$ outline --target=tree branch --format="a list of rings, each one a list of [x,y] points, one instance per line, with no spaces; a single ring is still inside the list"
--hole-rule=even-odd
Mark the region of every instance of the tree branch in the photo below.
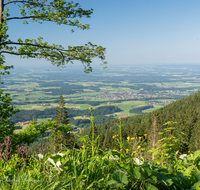
[[[27,56],[28,54],[27,52],[27,54],[23,53],[12,52],[8,51],[1,51],[0,54],[3,53],[11,54],[13,55],[17,55],[24,56],[22,55]],[[36,53],[32,52],[31,54],[30,52],[29,55],[40,56],[47,56],[42,53]],[[56,58],[60,58],[60,56],[56,56],[54,55],[48,54],[48,57]]]
[[[4,4],[5,5],[7,5],[13,3],[20,3],[33,4],[41,5],[46,6],[53,6],[51,5],[47,5],[42,3],[36,2],[20,1],[16,1],[18,0],[14,1],[11,1]]]
[[[5,19],[7,20],[20,19],[26,19],[35,18],[43,20],[44,19],[42,17],[34,15],[33,16],[29,15],[31,16],[16,17],[12,17]],[[44,21],[49,21],[54,22],[54,21],[49,19],[45,19]],[[61,24],[69,25],[70,27],[70,24],[60,23]],[[72,18],[74,17],[69,17],[69,19]],[[79,27],[78,24],[77,27]]]
[[[5,51],[1,51],[0,54],[2,53],[6,53],[14,55],[25,55],[27,54],[22,54],[15,52]],[[30,54],[37,55],[38,55],[38,53],[32,53]]]
[[[0,45],[6,45],[4,44],[13,45],[24,45],[37,47],[51,49],[61,51],[66,51],[66,52],[70,50],[67,50],[59,48],[48,46],[41,45],[37,44],[29,43],[22,43],[18,42],[6,41],[7,42],[0,43]]]
[[[32,18],[43,19],[41,17],[37,16],[26,16],[22,17],[11,17],[6,19],[6,20],[19,19],[27,19]]]

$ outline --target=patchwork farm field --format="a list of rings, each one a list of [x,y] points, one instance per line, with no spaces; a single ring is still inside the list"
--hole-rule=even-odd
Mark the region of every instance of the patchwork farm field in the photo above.
[[[160,108],[169,103],[198,91],[200,87],[200,78],[199,73],[200,67],[196,66],[192,67],[190,65],[190,70],[185,69],[187,66],[180,68],[177,65],[167,69],[165,66],[146,66],[144,67],[134,66],[122,69],[119,65],[115,67],[111,67],[101,71],[97,68],[93,73],[87,75],[78,70],[75,72],[70,72],[70,70],[63,70],[59,71],[55,69],[52,71],[48,72],[44,69],[39,71],[33,69],[15,68],[11,75],[3,76],[1,80],[5,83],[1,87],[5,93],[9,93],[12,97],[13,103],[19,110],[24,110],[29,111],[34,110],[43,112],[54,109],[56,108],[59,95],[62,93],[66,103],[66,107],[69,109],[69,113],[73,113],[70,117],[75,120],[86,119],[83,117],[86,109],[87,111],[90,106],[95,110],[107,106],[114,106],[119,111],[106,113],[106,111],[98,112],[98,114],[111,119],[118,117],[125,117],[143,113],[144,114]],[[51,115],[43,115],[42,118],[38,118],[30,117],[33,119],[37,119],[45,122],[47,118],[52,119]],[[74,69],[71,65],[70,69]],[[71,73],[77,73],[72,75]],[[191,68],[193,69],[191,73]]]

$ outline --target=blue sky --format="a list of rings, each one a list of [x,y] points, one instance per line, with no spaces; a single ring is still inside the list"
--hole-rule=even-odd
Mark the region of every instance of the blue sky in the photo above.
[[[93,8],[94,12],[89,19],[84,18],[79,21],[90,24],[90,30],[77,30],[73,33],[70,32],[71,28],[67,26],[60,26],[50,23],[46,23],[41,25],[36,23],[25,25],[21,25],[22,21],[9,21],[9,32],[11,39],[16,40],[19,38],[35,38],[41,36],[50,43],[62,44],[65,48],[69,45],[82,45],[90,41],[94,44],[101,45],[107,49],[106,58],[108,65],[125,64],[133,65],[142,64],[170,64],[174,63],[193,64],[200,63],[200,0],[123,0],[82,0],[73,2],[79,2],[83,9]],[[7,56],[7,65],[12,64],[15,66],[22,64],[30,65],[38,64],[51,65],[43,60],[21,60],[14,56]],[[18,7],[11,9],[11,13],[17,14]],[[99,64],[100,60],[94,60],[94,64]]]

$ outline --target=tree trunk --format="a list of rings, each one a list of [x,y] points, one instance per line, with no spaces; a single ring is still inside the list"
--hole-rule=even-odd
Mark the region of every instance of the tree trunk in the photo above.
[[[3,18],[4,4],[4,0],[0,0],[0,29],[1,33],[0,38],[0,44],[2,41],[2,36],[3,38],[2,33],[3,35],[2,30]],[[0,47],[0,51],[2,49],[1,45]],[[1,62],[0,64],[2,64]],[[0,54],[1,54],[1,53],[0,52]]]
[[[0,30],[2,30],[2,25],[1,25],[3,22],[3,13],[2,15],[4,8],[4,6],[3,1],[5,0],[0,0]],[[2,41],[2,34],[0,36],[0,44]],[[0,32],[2,33],[2,31]],[[1,48],[0,47],[0,49],[1,49]]]
[[[3,23],[3,15],[2,14],[4,9],[4,5],[3,1],[5,0],[0,0],[0,23]]]

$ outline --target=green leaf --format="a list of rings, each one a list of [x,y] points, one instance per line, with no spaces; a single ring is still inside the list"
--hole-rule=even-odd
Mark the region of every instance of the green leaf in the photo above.
[[[200,190],[200,181],[196,182],[192,187],[192,189],[199,190]]]
[[[148,176],[150,176],[152,174],[152,170],[150,168],[146,167],[144,167],[144,169]]]
[[[167,186],[169,186],[173,183],[170,177],[169,177],[162,173],[158,173],[158,177],[160,180],[161,181]]]
[[[128,180],[127,175],[126,173],[120,170],[116,171],[115,171],[112,176],[112,179],[121,184],[128,184]]]
[[[168,169],[172,174],[174,171],[174,169],[171,163],[169,163],[168,168]]]
[[[144,186],[145,190],[158,190],[158,188],[153,185],[149,183],[145,183]]]
[[[117,188],[121,187],[121,183],[120,185],[117,181],[113,180],[109,180],[111,181],[108,181],[107,185],[114,188]]]
[[[136,167],[136,168],[133,169],[133,176],[138,179],[142,178],[141,177],[141,174],[139,170],[140,169]]]
[[[199,156],[195,159],[194,164],[198,169],[200,169],[200,157]]]
[[[199,170],[195,168],[194,175],[194,179],[195,177],[196,182],[200,181],[200,171]]]

